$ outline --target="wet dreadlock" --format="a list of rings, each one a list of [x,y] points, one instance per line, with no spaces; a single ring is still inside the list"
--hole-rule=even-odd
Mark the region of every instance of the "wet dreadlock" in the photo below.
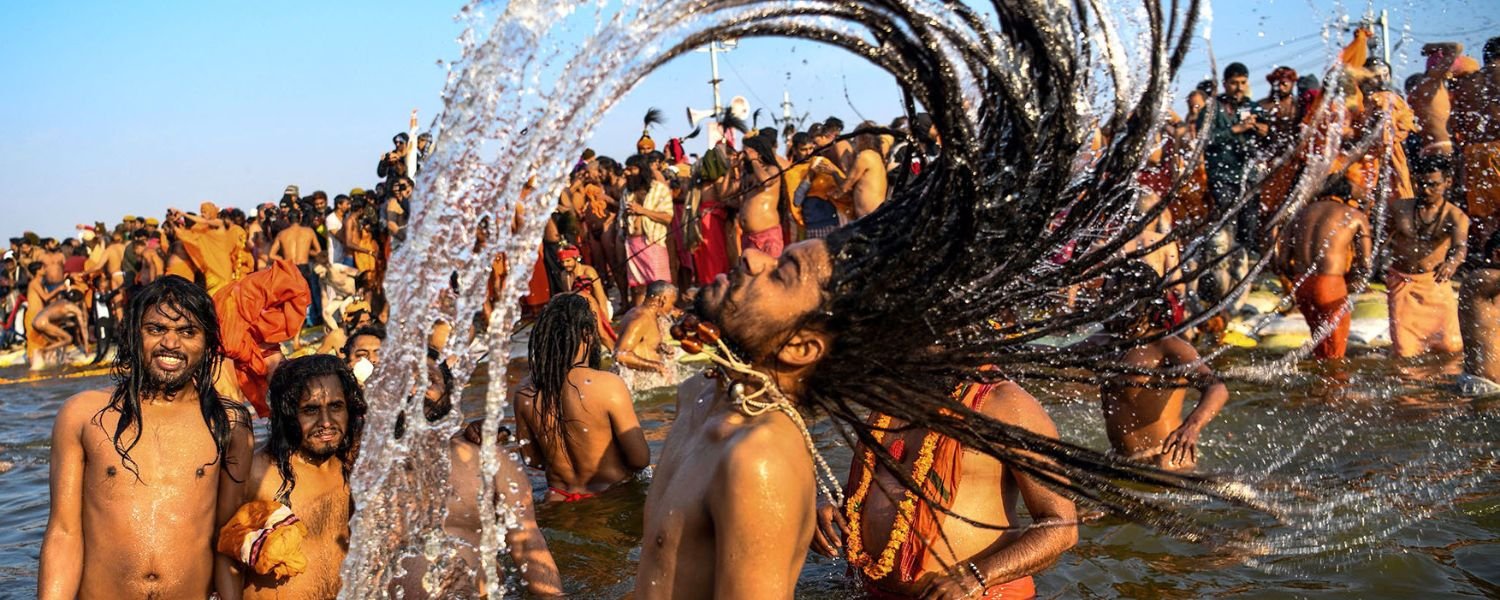
[[[600,367],[600,346],[596,333],[597,319],[586,298],[576,294],[563,294],[552,299],[544,308],[533,327],[528,344],[528,362],[532,386],[536,393],[534,404],[538,416],[537,433],[539,437],[551,439],[555,436],[567,442],[567,431],[563,424],[562,400],[564,386],[568,384],[568,375],[575,367],[586,366],[596,369]],[[584,346],[583,364],[575,361],[580,345]]]
[[[138,466],[128,453],[138,444],[144,425],[141,410],[142,395],[176,393],[176,389],[165,389],[149,375],[147,364],[152,358],[146,355],[142,330],[147,312],[159,310],[170,316],[185,315],[204,335],[203,357],[185,383],[194,387],[205,423],[214,441],[217,459],[209,464],[225,466],[232,425],[235,421],[249,427],[250,418],[243,407],[221,397],[214,388],[214,378],[223,356],[219,326],[212,301],[203,288],[181,277],[169,275],[157,279],[132,295],[124,318],[119,324],[115,335],[119,341],[112,372],[115,386],[108,403],[94,418],[94,423],[101,423],[104,413],[113,411],[120,415],[112,436],[113,444],[125,467],[139,478]],[[128,431],[132,437],[127,441],[123,440]]]
[[[294,471],[291,464],[292,456],[303,446],[302,430],[298,417],[299,406],[313,381],[323,376],[332,375],[337,378],[343,393],[348,417],[343,437],[333,454],[341,461],[342,476],[347,480],[357,454],[366,417],[367,407],[361,386],[345,363],[334,355],[318,354],[288,360],[280,365],[270,380],[268,398],[271,410],[267,451],[275,462],[282,481],[276,493],[277,500],[290,506],[290,496],[296,484]]]
[[[1158,1],[1144,1],[1148,72],[1138,87],[1125,89],[1122,57],[1111,51],[1112,29],[1095,24],[1094,4],[994,0],[998,27],[963,3],[944,3],[941,9],[879,0],[861,0],[781,11],[767,4],[739,20],[691,36],[678,48],[690,48],[720,36],[781,35],[810,38],[842,47],[891,72],[904,85],[906,109],[924,142],[927,123],[937,126],[942,155],[913,178],[896,184],[881,209],[826,238],[834,265],[822,307],[802,323],[834,334],[830,350],[806,381],[802,405],[829,413],[849,440],[877,445],[862,417],[873,410],[942,434],[1002,461],[1075,499],[1192,539],[1228,534],[1175,511],[1150,492],[1185,491],[1261,508],[1226,485],[1201,476],[1171,473],[1029,432],[985,416],[948,397],[957,384],[1054,376],[1063,369],[1089,368],[1106,376],[1120,369],[1103,359],[1136,340],[1119,340],[1084,351],[1032,345],[1037,338],[1105,320],[1195,273],[1166,278],[1061,314],[1020,313],[1000,324],[996,316],[1039,305],[1059,291],[1108,275],[1135,259],[1185,235],[1203,236],[1224,225],[1245,200],[1215,213],[1204,228],[1175,231],[1159,244],[1126,253],[1121,249],[1159,216],[1166,202],[1134,218],[1135,182],[1163,114],[1170,80],[1183,61],[1198,15],[1198,2],[1171,3],[1169,20]],[[1116,89],[1114,110],[1099,124],[1088,109],[1097,30],[1106,38],[1101,47]],[[842,30],[782,20],[790,13],[830,16],[864,27],[875,43]],[[1077,171],[1091,135],[1101,127],[1113,133],[1087,170]],[[875,455],[910,490],[921,488],[882,452]],[[1047,259],[1069,244],[1081,248],[1072,260],[1058,266]],[[1225,257],[1201,254],[1204,271]],[[925,10],[946,10],[948,18],[929,18]]]

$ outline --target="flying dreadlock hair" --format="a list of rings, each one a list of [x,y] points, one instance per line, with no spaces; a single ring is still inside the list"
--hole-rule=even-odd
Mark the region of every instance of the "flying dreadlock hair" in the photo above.
[[[98,424],[106,412],[117,412],[119,417],[112,439],[123,465],[139,478],[139,469],[129,453],[139,441],[144,426],[141,410],[142,395],[171,394],[188,385],[194,386],[205,424],[215,442],[216,458],[211,464],[226,465],[228,445],[233,421],[249,427],[250,417],[243,407],[220,397],[212,385],[223,354],[219,326],[212,301],[203,288],[181,277],[168,275],[153,281],[131,297],[124,318],[118,325],[116,336],[120,340],[112,371],[115,386],[108,403],[93,419]],[[148,364],[153,357],[146,354],[144,343],[145,318],[150,311],[158,311],[170,318],[186,317],[197,332],[179,332],[180,337],[203,335],[203,354],[200,361],[176,388],[170,387],[171,382],[156,381],[151,375]],[[121,440],[128,432],[134,436],[127,442]]]
[[[271,410],[267,451],[275,461],[282,481],[276,495],[278,500],[290,507],[290,496],[296,484],[291,458],[303,445],[302,429],[298,418],[299,406],[314,380],[329,375],[337,377],[343,395],[347,414],[347,420],[341,441],[332,454],[341,461],[342,475],[347,479],[358,452],[368,408],[360,385],[345,363],[333,355],[317,354],[292,359],[282,363],[270,379],[268,398]]]
[[[845,436],[872,447],[878,444],[863,418],[871,410],[938,433],[1005,462],[1069,497],[1188,538],[1221,537],[1230,533],[1182,515],[1153,492],[1187,491],[1270,512],[1233,487],[1202,476],[1171,473],[1044,436],[984,416],[950,397],[957,384],[1054,376],[1065,367],[1085,367],[1106,374],[1120,370],[1102,359],[1133,339],[1086,351],[1031,345],[1039,337],[1102,321],[1177,282],[1161,278],[1124,296],[1108,297],[1057,316],[1031,310],[1061,290],[1106,276],[1162,244],[1124,253],[1121,248],[1157,218],[1166,203],[1133,218],[1136,179],[1160,125],[1171,79],[1183,60],[1198,17],[1198,1],[1190,0],[1180,15],[1172,1],[1168,20],[1157,0],[1144,1],[1147,74],[1133,87],[1125,83],[1124,57],[1113,54],[1113,29],[1095,24],[1094,4],[993,0],[997,27],[965,3],[942,3],[946,18],[929,18],[930,6],[875,0],[856,0],[790,12],[833,17],[862,26],[875,41],[807,23],[787,24],[786,14],[768,7],[742,19],[687,38],[686,48],[716,37],[783,35],[808,38],[843,47],[892,73],[904,87],[906,110],[919,123],[918,104],[928,110],[941,138],[942,156],[893,192],[880,209],[826,238],[833,267],[821,307],[800,324],[833,334],[832,345],[804,382],[801,405],[830,413]],[[1115,86],[1113,111],[1099,124],[1089,110],[1096,30],[1106,38],[1101,48]],[[1092,169],[1076,168],[1090,156],[1089,140],[1101,126],[1113,135],[1092,157]],[[910,491],[921,488],[882,452],[874,454]],[[1069,244],[1082,248],[1074,259],[1059,266],[1048,259]],[[1217,214],[1207,228],[1185,232],[1200,235],[1223,227],[1230,215]],[[1225,258],[1208,256],[1205,269]]]
[[[537,433],[541,438],[552,439],[556,436],[566,443],[568,435],[563,423],[562,406],[563,388],[568,382],[568,374],[579,365],[575,358],[580,346],[584,345],[584,360],[589,368],[600,368],[599,341],[596,334],[597,318],[587,299],[577,294],[564,294],[552,299],[544,308],[533,327],[528,344],[528,361],[532,387],[536,390],[535,406],[538,417]]]

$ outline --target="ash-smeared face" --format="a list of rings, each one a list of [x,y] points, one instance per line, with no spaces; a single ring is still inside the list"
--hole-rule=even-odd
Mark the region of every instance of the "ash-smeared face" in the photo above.
[[[164,302],[147,309],[142,319],[140,332],[142,349],[141,355],[148,388],[173,393],[188,385],[204,359],[207,337],[202,324],[178,306]]]
[[[831,276],[832,264],[826,243],[820,239],[810,239],[787,247],[778,260],[754,249],[746,249],[738,263],[726,274],[719,275],[714,282],[699,291],[695,304],[696,313],[719,326],[725,337],[757,359],[771,354],[794,333],[793,329],[809,314],[818,309],[823,301],[823,290]]]

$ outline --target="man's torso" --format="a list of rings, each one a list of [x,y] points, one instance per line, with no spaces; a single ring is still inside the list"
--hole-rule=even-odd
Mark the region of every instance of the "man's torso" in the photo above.
[[[1430,272],[1442,264],[1451,245],[1450,239],[1453,215],[1449,213],[1458,209],[1447,204],[1432,208],[1421,208],[1415,199],[1393,201],[1390,206],[1392,233],[1390,245],[1392,258],[1391,267],[1400,272],[1408,274],[1418,274]]]
[[[302,551],[307,563],[306,570],[300,574],[281,581],[247,572],[245,594],[246,599],[265,598],[334,598],[340,586],[339,568],[347,551],[349,536],[350,499],[348,487],[337,467],[337,458],[330,459],[325,469],[315,470],[299,463],[294,456],[292,460],[296,484],[289,497],[291,510],[307,528],[307,535],[302,542]],[[248,489],[251,497],[246,500],[275,500],[282,479],[273,459],[262,451],[256,453]]]

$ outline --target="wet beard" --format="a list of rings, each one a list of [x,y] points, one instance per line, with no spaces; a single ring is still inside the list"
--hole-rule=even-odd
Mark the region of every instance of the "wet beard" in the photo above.
[[[172,396],[179,392],[192,382],[195,374],[201,363],[188,365],[184,355],[173,353],[159,353],[152,356],[152,360],[148,362],[144,370],[145,377],[142,383],[143,392],[152,395]],[[165,373],[158,371],[153,363],[156,356],[168,356],[180,358],[185,362],[184,367],[176,373]]]
[[[320,463],[337,455],[344,439],[341,434],[336,440],[324,446],[321,442],[315,442],[305,438],[300,448],[300,452],[304,458],[311,462]]]

